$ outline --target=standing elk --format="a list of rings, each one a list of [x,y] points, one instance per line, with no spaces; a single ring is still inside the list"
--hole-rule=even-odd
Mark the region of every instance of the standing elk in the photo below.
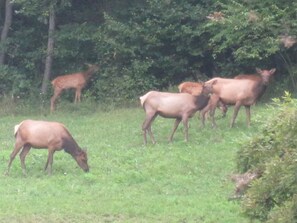
[[[197,82],[184,82],[180,84],[179,83],[178,88],[180,93],[188,93],[193,95],[197,95],[201,93],[203,87],[203,83]],[[214,105],[213,105],[216,100],[214,95],[211,95],[210,99],[207,106],[201,111],[203,119],[204,120],[205,120],[205,114],[211,110]],[[227,106],[220,101],[219,100],[218,106],[222,112],[222,117],[225,117],[228,109]],[[203,123],[204,126],[204,121]]]
[[[197,111],[203,109],[207,104],[209,100],[209,96],[204,94],[204,92],[196,96],[186,93],[173,93],[153,91],[150,91],[144,95],[140,97],[141,104],[144,109],[146,116],[142,126],[144,140],[144,144],[147,144],[147,138],[146,136],[148,132],[154,145],[156,143],[151,128],[152,123],[157,116],[159,115],[165,118],[174,118],[175,122],[172,133],[169,138],[169,141],[172,142],[173,136],[178,126],[181,121],[183,122],[184,128],[185,141],[188,141],[188,119],[192,117]]]
[[[78,164],[85,172],[89,172],[89,167],[87,161],[87,155],[86,151],[81,149],[63,124],[56,122],[39,121],[31,120],[24,120],[19,124],[15,126],[15,144],[13,152],[11,153],[6,174],[8,175],[10,170],[11,164],[15,157],[21,149],[20,157],[23,174],[26,175],[26,171],[25,160],[26,156],[32,147],[37,148],[48,148],[48,158],[45,166],[45,170],[49,169],[47,170],[50,175],[52,172],[53,154],[57,151],[63,150],[68,153],[75,159]]]
[[[217,99],[216,104],[220,100],[225,104],[230,105],[234,105],[234,112],[231,121],[230,127],[233,127],[236,118],[239,110],[242,105],[245,106],[247,119],[247,125],[250,126],[250,106],[254,104],[264,93],[268,85],[273,74],[275,73],[276,69],[267,70],[263,70],[256,68],[257,74],[258,72],[260,78],[231,79],[223,78],[214,78],[206,82],[205,83],[205,88],[211,93],[216,95]],[[216,126],[214,118],[215,106],[214,106],[211,112],[213,126]]]
[[[52,113],[55,109],[55,102],[58,97],[59,97],[63,90],[73,88],[75,89],[75,94],[74,103],[80,102],[81,100],[81,92],[82,90],[85,86],[92,75],[99,70],[99,66],[95,65],[87,64],[88,68],[86,71],[77,73],[63,75],[57,77],[51,82],[53,87],[54,93],[52,97],[51,98],[51,111]]]

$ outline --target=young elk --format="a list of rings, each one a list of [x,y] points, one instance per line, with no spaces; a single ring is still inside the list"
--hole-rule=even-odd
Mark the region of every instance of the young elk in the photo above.
[[[217,96],[217,100],[216,104],[220,99],[224,104],[230,105],[234,105],[234,112],[231,121],[230,127],[233,127],[236,118],[239,110],[242,105],[246,108],[247,121],[247,125],[250,126],[250,106],[254,104],[264,93],[268,85],[273,74],[275,73],[276,69],[266,70],[262,70],[257,68],[257,73],[260,74],[259,78],[232,79],[220,78],[214,78],[210,80],[205,83],[205,88],[209,93],[213,93]],[[211,112],[212,122],[215,127],[216,125],[214,119],[215,106]]]
[[[58,97],[59,97],[63,90],[73,88],[75,89],[75,96],[74,103],[82,101],[81,100],[81,92],[92,75],[99,70],[99,66],[97,65],[93,65],[87,64],[88,68],[89,67],[87,71],[76,73],[59,76],[57,77],[51,82],[53,87],[54,93],[54,94],[51,98],[51,111],[52,113],[55,109],[55,102]]]
[[[209,96],[202,93],[196,96],[191,95],[186,93],[172,93],[153,91],[151,91],[140,97],[141,104],[144,109],[146,116],[145,120],[142,126],[144,140],[144,144],[147,144],[147,138],[146,136],[148,132],[154,145],[156,142],[152,133],[151,128],[152,123],[157,116],[159,115],[165,118],[172,118],[176,119],[173,130],[169,138],[169,141],[172,142],[173,136],[180,122],[182,121],[184,126],[185,141],[188,141],[188,119],[192,117],[197,111],[203,109],[207,104],[209,100]]]
[[[230,198],[229,196],[229,200],[241,198],[246,191],[250,185],[252,181],[261,177],[262,174],[260,170],[255,170],[251,171],[251,170],[242,174],[234,174],[231,176],[231,180],[235,183],[235,192]]]
[[[203,83],[197,82],[184,82],[180,84],[179,84],[178,88],[180,93],[188,93],[193,95],[197,95],[201,93],[203,87]],[[210,111],[213,106],[214,102],[216,102],[216,100],[214,97],[214,95],[211,95],[207,106],[201,111],[203,119],[204,121],[205,117],[205,114]],[[222,117],[225,117],[228,109],[227,106],[220,101],[218,102],[218,106],[222,112]],[[204,123],[203,124],[204,126]]]
[[[78,164],[85,172],[89,172],[89,167],[87,161],[87,155],[86,151],[81,149],[63,124],[56,122],[39,121],[29,120],[24,120],[19,124],[15,126],[15,137],[16,139],[14,149],[10,156],[10,160],[8,164],[7,174],[9,174],[10,169],[12,162],[21,149],[20,157],[23,174],[26,175],[25,157],[28,153],[32,147],[37,148],[48,148],[48,158],[45,166],[45,170],[49,169],[47,170],[50,175],[52,172],[53,154],[57,151],[63,150],[68,153],[75,159]]]

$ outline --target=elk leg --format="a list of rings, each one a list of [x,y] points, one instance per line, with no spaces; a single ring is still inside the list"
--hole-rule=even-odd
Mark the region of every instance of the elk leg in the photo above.
[[[153,144],[156,144],[156,142],[153,134],[151,130],[151,126],[150,124],[147,130],[148,134],[149,133],[151,140]]]
[[[183,120],[184,130],[185,137],[185,141],[188,142],[188,118],[184,118]]]
[[[237,116],[239,110],[241,106],[241,102],[240,101],[236,102],[236,103],[234,107],[234,110],[233,115],[230,126],[231,129],[234,125],[235,121],[235,120]]]
[[[250,119],[251,115],[250,110],[250,106],[245,106],[246,112],[247,122],[247,126],[250,127]]]
[[[169,138],[169,142],[172,142],[173,136],[178,126],[181,121],[180,117],[179,119],[178,117],[175,121],[173,129],[171,134]]]
[[[215,128],[217,126],[215,122],[215,111],[217,107],[220,100],[219,96],[218,96],[214,94],[212,94],[210,98],[209,103],[207,107],[209,107],[209,112],[211,119],[212,123],[212,127]]]
[[[145,146],[147,143],[147,137],[146,135],[148,131],[149,134],[153,144],[157,143],[156,142],[154,138],[153,134],[151,130],[151,125],[155,118],[156,118],[156,114],[152,114],[154,115],[147,115],[145,121],[144,121],[142,126],[144,141]]]
[[[20,154],[21,165],[22,169],[23,175],[26,176],[26,171],[25,158],[29,151],[30,151],[31,147],[30,145],[25,145],[22,150]]]
[[[55,153],[54,149],[49,148],[48,151],[48,157],[44,170],[46,171],[48,168],[48,174],[51,175],[52,173],[52,169],[53,157],[54,151]]]
[[[209,103],[206,107],[201,110],[200,115],[202,126],[205,127],[205,117],[207,112],[208,112],[210,108],[210,104]]]
[[[81,100],[81,90],[83,89],[77,88],[75,94],[75,98],[74,103],[80,102]]]
[[[226,115],[228,109],[226,105],[220,100],[219,99],[218,105],[222,112],[222,116],[223,118],[227,116]]]
[[[55,109],[55,102],[56,100],[62,92],[63,89],[59,88],[55,88],[54,90],[54,94],[51,98],[51,111],[52,113]]]
[[[78,100],[78,90],[76,90],[75,93],[74,103],[76,104]]]
[[[23,146],[23,144],[16,142],[15,145],[14,149],[10,156],[10,160],[8,164],[7,170],[5,174],[5,175],[9,175],[10,169],[12,163],[15,158],[15,157],[19,152],[22,148]]]

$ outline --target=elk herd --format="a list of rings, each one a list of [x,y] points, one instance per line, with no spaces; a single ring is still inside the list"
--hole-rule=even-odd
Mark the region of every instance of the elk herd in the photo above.
[[[145,145],[147,142],[147,133],[149,134],[153,143],[156,143],[152,133],[151,126],[155,118],[159,115],[166,118],[175,118],[175,123],[169,141],[171,141],[178,125],[182,120],[184,127],[185,137],[185,141],[188,141],[188,119],[192,117],[199,110],[203,127],[206,114],[209,113],[213,127],[216,127],[215,119],[214,116],[216,108],[219,107],[222,111],[224,117],[227,111],[227,106],[231,105],[235,106],[231,120],[230,127],[233,127],[239,110],[241,106],[245,106],[247,125],[250,126],[250,107],[255,104],[264,93],[276,69],[264,70],[257,68],[257,74],[253,74],[249,75],[245,74],[241,74],[233,78],[221,78],[219,77],[213,78],[203,83],[187,82],[181,83],[178,87],[180,93],[168,93],[155,91],[151,91],[140,97],[141,104],[146,114],[142,127],[144,140]]]
[[[145,119],[142,125],[144,144],[147,144],[147,132],[153,144],[156,142],[152,132],[152,123],[158,115],[162,117],[176,119],[169,140],[172,143],[173,135],[181,121],[183,124],[185,141],[188,141],[188,137],[189,119],[194,116],[197,111],[199,111],[202,125],[204,126],[206,115],[210,116],[212,126],[216,127],[214,115],[216,108],[220,108],[224,117],[226,114],[228,106],[233,105],[234,109],[229,127],[233,127],[239,110],[241,106],[245,106],[247,125],[250,126],[250,107],[256,103],[265,91],[276,69],[267,70],[263,70],[256,68],[257,74],[245,75],[247,74],[241,74],[233,78],[224,78],[216,77],[204,82],[183,82],[178,87],[180,93],[175,93],[154,91],[150,91],[140,97],[140,102],[145,112]],[[52,171],[53,155],[56,151],[63,150],[72,156],[80,167],[85,171],[89,171],[87,155],[86,150],[80,148],[67,129],[62,123],[54,122],[25,120],[15,126],[15,144],[14,149],[11,154],[6,174],[9,174],[10,169],[12,162],[17,154],[21,151],[20,156],[22,170],[24,175],[26,174],[25,158],[31,148],[48,148],[48,157],[45,168],[50,175]],[[59,76],[51,82],[53,87],[54,93],[50,101],[50,111],[54,112],[56,100],[65,89],[75,88],[75,96],[74,103],[81,101],[81,91],[86,85],[91,76],[100,68],[96,65],[88,65],[87,71]]]

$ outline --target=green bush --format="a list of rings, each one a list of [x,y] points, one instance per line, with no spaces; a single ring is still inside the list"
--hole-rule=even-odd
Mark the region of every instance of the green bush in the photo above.
[[[255,218],[269,222],[297,222],[296,212],[291,210],[296,210],[297,180],[297,126],[296,122],[297,116],[297,100],[291,98],[290,94],[286,93],[282,100],[278,99],[274,100],[274,106],[270,108],[272,112],[267,116],[267,122],[263,127],[262,132],[253,138],[238,151],[237,158],[237,162],[238,170],[242,172],[253,170],[257,170],[261,172],[262,176],[253,182],[251,186],[247,191],[242,201],[242,206],[245,214],[251,218]],[[288,213],[283,216],[282,213]]]
[[[291,198],[293,199],[288,199],[283,205],[274,209],[269,216],[269,221],[268,219],[267,223],[278,223],[280,222],[285,223],[289,223],[296,222],[297,216],[297,195],[295,195]]]

